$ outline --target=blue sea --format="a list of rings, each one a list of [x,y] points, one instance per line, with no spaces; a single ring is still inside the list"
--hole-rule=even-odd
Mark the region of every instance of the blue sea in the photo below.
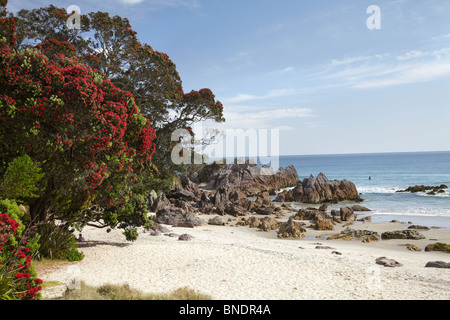
[[[417,224],[450,228],[450,189],[445,190],[444,194],[428,195],[421,193],[396,193],[396,191],[417,185],[437,186],[444,184],[450,187],[450,152],[418,152],[414,153],[353,154],[337,155],[322,155],[280,156],[280,166],[285,167],[292,164],[299,174],[300,179],[307,178],[312,174],[316,176],[322,171],[330,180],[338,179],[339,180],[346,179],[354,182],[364,201],[360,203],[373,211],[369,214],[374,222],[383,222],[395,219],[404,222],[410,221]],[[330,206],[339,208],[347,203]]]

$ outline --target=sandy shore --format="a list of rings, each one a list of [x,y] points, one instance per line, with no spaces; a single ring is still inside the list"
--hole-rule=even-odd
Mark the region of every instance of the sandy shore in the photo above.
[[[226,226],[207,225],[195,228],[169,228],[173,233],[190,235],[194,238],[189,241],[178,241],[178,237],[154,236],[144,232],[135,243],[126,242],[119,229],[106,234],[105,230],[87,228],[82,232],[89,245],[80,249],[86,254],[84,260],[40,276],[45,280],[73,284],[69,280],[74,277],[91,285],[110,283],[118,284],[127,283],[131,286],[146,292],[165,292],[186,286],[199,290],[217,300],[252,300],[349,299],[450,299],[450,269],[424,268],[428,261],[441,261],[450,262],[450,254],[441,252],[410,251],[400,244],[411,243],[423,248],[428,244],[438,242],[450,243],[450,230],[433,229],[428,231],[419,231],[426,236],[426,240],[389,240],[367,243],[363,243],[359,240],[324,240],[327,236],[339,232],[344,226],[336,225],[336,231],[316,231],[308,228],[306,239],[298,240],[283,240],[277,238],[276,231],[264,232],[242,226],[236,227],[231,224]],[[355,229],[365,229],[380,232],[406,229],[409,225],[401,223],[365,223],[350,226]],[[403,263],[403,267],[389,268],[375,264],[376,258],[384,256]],[[334,249],[316,249],[317,245],[329,246]],[[207,221],[211,216],[200,216]]]

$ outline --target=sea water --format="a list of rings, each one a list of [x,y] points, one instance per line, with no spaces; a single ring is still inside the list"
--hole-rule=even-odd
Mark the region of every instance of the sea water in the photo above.
[[[331,180],[336,179],[340,180],[345,179],[352,181],[364,200],[362,204],[372,210],[371,214],[373,222],[389,221],[395,219],[406,222],[411,221],[416,224],[431,226],[450,227],[450,152],[418,152],[414,153],[353,154],[335,155],[317,155],[281,156],[279,162],[282,167],[293,165],[296,169],[301,180],[309,177],[312,173],[315,177],[322,172]],[[445,193],[433,195],[428,195],[424,193],[396,193],[414,185],[439,186],[442,184],[449,186]],[[344,205],[351,205],[352,203],[345,202],[332,206],[337,208]]]

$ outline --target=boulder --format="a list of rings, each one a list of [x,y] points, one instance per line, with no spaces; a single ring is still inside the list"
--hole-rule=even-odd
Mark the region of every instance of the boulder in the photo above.
[[[344,230],[340,232],[342,233],[335,235],[331,236],[327,238],[328,240],[337,239],[343,239],[347,238],[352,239],[357,238],[355,239],[360,239],[364,242],[379,241],[380,237],[380,236],[377,232],[366,230],[358,230],[347,228]]]
[[[267,232],[269,231],[278,229],[280,227],[281,223],[277,220],[273,218],[266,217],[262,219],[261,218],[258,228],[263,231]]]
[[[361,201],[361,199],[354,183],[347,180],[341,180],[343,181],[336,180],[330,181],[322,172],[316,177],[313,175],[298,183],[296,187],[290,190],[286,190],[278,194],[277,198],[274,201],[279,202],[283,201],[290,202],[299,202],[316,204],[323,203],[336,203],[345,200]]]
[[[354,205],[351,207],[354,212],[366,212],[371,211],[371,210],[363,206],[359,205]]]
[[[443,268],[450,268],[450,263],[448,263],[441,261],[430,261],[424,266],[426,267]]]
[[[430,230],[430,228],[426,226],[414,225],[412,225],[407,228],[409,229],[425,230]]]
[[[325,217],[327,218],[320,218],[315,221],[315,226],[314,226],[316,230],[334,230],[333,220],[331,218]]]
[[[437,243],[433,244],[430,244],[425,247],[425,251],[440,251],[448,253],[450,253],[450,246],[449,244],[441,243]]]
[[[209,225],[213,225],[224,226],[226,223],[223,217],[217,216],[216,217],[209,219],[208,223]]]
[[[376,259],[376,263],[380,265],[384,265],[386,267],[399,267],[403,266],[402,264],[398,262],[393,259],[389,259],[385,257],[380,257]]]
[[[183,221],[184,219],[185,212],[181,209],[172,210],[170,209],[165,208],[158,211],[155,216],[154,221],[160,224],[173,225],[174,225]]]
[[[302,225],[294,221],[293,217],[290,217],[288,221],[284,223],[281,224],[278,233],[278,238],[288,238],[301,239],[305,237],[306,228],[305,230]]]
[[[340,219],[349,223],[353,223],[355,218],[355,215],[352,209],[353,208],[347,207],[342,207],[344,208],[340,208]]]
[[[276,172],[273,168],[266,166],[258,166],[248,161],[239,163],[236,159],[233,164],[225,164],[221,165],[216,163],[205,166],[199,171],[196,178],[196,182],[203,188],[209,190],[216,190],[225,187],[234,189],[238,189],[248,196],[254,196],[263,191],[274,192],[272,191],[295,186],[299,179],[298,174],[294,166],[289,166],[285,168],[279,168]]]
[[[382,240],[397,239],[407,239],[416,240],[425,239],[425,237],[421,234],[415,230],[397,230],[399,231],[394,231],[386,232],[382,233],[381,236]]]
[[[188,241],[192,240],[193,237],[191,235],[187,234],[183,234],[179,236],[178,241]]]

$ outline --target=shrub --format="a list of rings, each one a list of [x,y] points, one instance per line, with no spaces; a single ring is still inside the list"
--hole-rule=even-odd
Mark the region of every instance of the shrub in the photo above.
[[[52,221],[44,223],[37,226],[37,232],[39,235],[39,246],[38,253],[40,258],[61,259],[69,259],[70,261],[79,261],[85,256],[81,253],[76,253],[78,246],[75,236],[63,225],[57,225]]]

